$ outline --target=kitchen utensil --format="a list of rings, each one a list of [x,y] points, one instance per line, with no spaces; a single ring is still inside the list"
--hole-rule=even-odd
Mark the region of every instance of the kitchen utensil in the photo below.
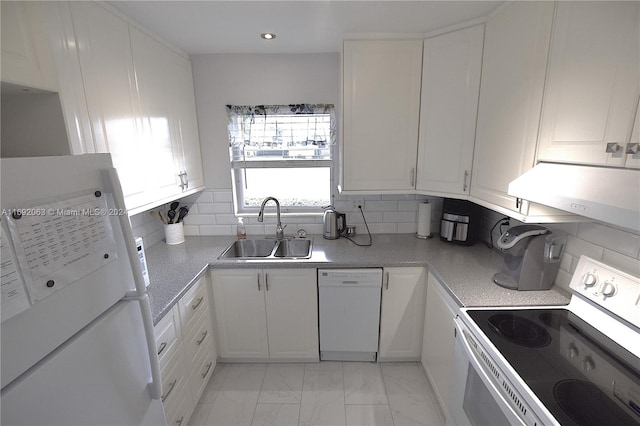
[[[170,210],[176,211],[177,210],[179,206],[179,202],[175,201],[170,204]]]
[[[180,223],[188,213],[189,211],[187,207],[186,206],[182,206],[179,210],[178,217],[175,223]]]
[[[159,215],[161,221],[165,224],[167,224],[169,223],[167,219],[162,211],[158,211],[158,217]]]
[[[338,239],[343,232],[345,231],[346,227],[346,214],[337,212],[332,206],[325,207],[323,218],[323,237],[326,239]],[[342,221],[340,225],[338,225],[338,221]]]
[[[176,214],[175,210],[169,210],[167,214],[168,216],[168,220],[167,224],[172,224],[174,223],[173,220],[174,219]]]

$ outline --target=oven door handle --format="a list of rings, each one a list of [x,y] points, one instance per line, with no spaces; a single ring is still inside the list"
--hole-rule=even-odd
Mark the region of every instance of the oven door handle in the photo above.
[[[465,332],[471,334],[458,316],[454,321],[458,336],[460,340],[460,346],[464,351],[469,362],[476,372],[484,384],[511,425],[527,425],[523,419],[512,407],[495,385],[478,358],[469,345],[465,336]]]

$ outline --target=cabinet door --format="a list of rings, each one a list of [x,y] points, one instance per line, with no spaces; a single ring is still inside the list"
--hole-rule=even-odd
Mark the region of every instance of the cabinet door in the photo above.
[[[269,345],[269,358],[290,358],[319,361],[318,328],[317,274],[315,269],[265,269],[264,273]]]
[[[185,171],[183,191],[198,189],[204,187],[204,177],[201,156],[199,135],[197,121],[191,61],[173,52],[172,63],[167,64],[173,68],[175,81],[174,85],[176,92],[174,98],[174,116],[176,123],[177,138],[180,142],[180,156],[181,160],[180,171]]]
[[[469,193],[480,83],[484,26],[482,25],[424,40],[422,89],[417,175],[417,189],[438,195],[465,195]]]
[[[1,27],[2,81],[52,91],[57,91],[57,75],[52,53],[48,40],[43,12],[39,3],[35,2],[9,1],[1,1]]]
[[[367,40],[367,41],[344,41],[344,117],[343,176],[344,190],[403,190],[414,189],[418,134],[422,57],[422,40]]]
[[[624,166],[625,156],[624,151],[633,122],[640,84],[640,2],[595,1],[591,2],[558,2],[556,12],[545,93],[538,159],[574,163],[584,163],[617,166]],[[607,153],[607,143],[617,143],[621,148],[613,153]]]
[[[424,317],[425,289],[426,284],[425,269],[421,268],[397,267],[399,268],[385,268],[382,296],[379,357],[382,361],[405,360],[419,360],[421,354]]]
[[[546,64],[554,6],[553,2],[515,2],[508,5],[486,23],[480,96],[470,195],[473,201],[508,214],[516,210],[515,198],[507,195],[508,184],[533,166],[544,83]]]
[[[71,2],[70,4],[87,104],[97,152],[107,152],[111,154],[121,182],[126,204],[128,209],[145,204],[149,199],[149,195],[145,194],[148,164],[146,145],[139,130],[140,123],[138,99],[135,86],[135,79],[128,24],[96,4],[88,2]]]
[[[267,330],[264,293],[265,289],[261,270],[247,269],[243,270],[212,270],[214,303],[216,314],[220,355],[223,358],[268,358],[268,351]]]
[[[140,103],[143,136],[147,144],[147,150],[144,161],[149,164],[148,174],[150,186],[149,190],[153,195],[151,200],[157,200],[178,195],[182,192],[180,188],[179,169],[181,150],[180,143],[173,135],[173,106],[174,100],[172,87],[177,77],[170,66],[174,53],[168,48],[149,36],[130,26],[131,36],[131,42],[138,94]]]
[[[447,400],[449,392],[451,379],[455,337],[454,333],[455,329],[453,320],[456,316],[455,304],[430,272],[427,281],[427,290],[422,353],[422,364],[432,384],[441,407],[447,417]]]

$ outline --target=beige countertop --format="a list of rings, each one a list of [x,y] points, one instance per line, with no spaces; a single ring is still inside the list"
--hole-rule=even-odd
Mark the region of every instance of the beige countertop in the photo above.
[[[494,306],[521,306],[564,305],[569,302],[569,294],[556,287],[546,291],[518,291],[505,289],[494,284],[490,279],[502,266],[502,255],[480,243],[470,246],[455,245],[440,241],[438,237],[426,240],[415,238],[413,234],[374,234],[371,247],[359,247],[346,239],[328,240],[316,235],[310,237],[313,241],[313,253],[310,259],[290,260],[223,260],[216,259],[235,238],[214,236],[202,237],[187,237],[185,243],[171,246],[161,242],[149,248],[146,252],[151,284],[148,288],[150,298],[154,324],[162,318],[207,268],[281,268],[285,267],[338,268],[414,266],[427,266],[461,307]],[[359,235],[356,241],[363,243],[367,241],[367,237]]]

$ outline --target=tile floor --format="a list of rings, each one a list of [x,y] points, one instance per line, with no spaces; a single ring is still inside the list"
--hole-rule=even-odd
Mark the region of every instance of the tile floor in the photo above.
[[[323,362],[319,363],[261,364],[218,364],[189,422],[191,426],[273,425],[278,426],[376,426],[443,425],[444,421],[435,396],[420,363]]]

